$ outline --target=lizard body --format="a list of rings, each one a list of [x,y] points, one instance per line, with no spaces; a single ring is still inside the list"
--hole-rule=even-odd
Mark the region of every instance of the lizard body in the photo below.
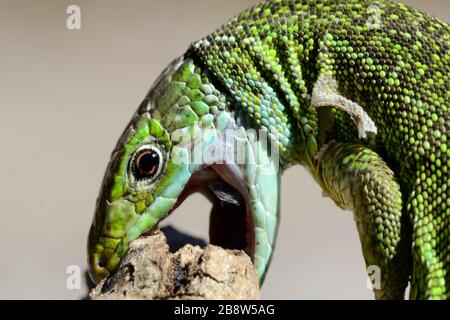
[[[450,299],[450,208],[449,183],[450,149],[448,139],[450,120],[448,110],[450,94],[450,28],[446,23],[412,8],[385,0],[362,1],[350,0],[274,0],[265,1],[228,22],[214,33],[194,43],[184,56],[173,62],[163,73],[144,101],[117,145],[105,176],[90,237],[90,261],[93,277],[98,280],[115,270],[131,241],[155,228],[158,222],[173,210],[193,191],[203,192],[213,203],[210,227],[211,241],[224,247],[243,249],[252,257],[262,282],[273,252],[278,224],[280,175],[284,169],[293,164],[303,164],[339,207],[353,211],[367,267],[378,266],[381,271],[381,287],[373,289],[377,299],[401,299],[410,281],[412,299]],[[244,161],[237,161],[239,154],[246,156]]]

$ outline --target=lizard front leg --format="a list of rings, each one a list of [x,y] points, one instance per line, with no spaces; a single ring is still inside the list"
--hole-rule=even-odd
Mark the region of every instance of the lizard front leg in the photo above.
[[[316,170],[317,178],[324,189],[341,208],[353,211],[367,267],[372,266],[379,266],[381,273],[381,286],[374,289],[376,299],[403,299],[410,275],[410,235],[405,218],[401,191],[393,173],[387,165],[377,153],[359,144],[341,143],[333,141],[326,146],[316,158]]]

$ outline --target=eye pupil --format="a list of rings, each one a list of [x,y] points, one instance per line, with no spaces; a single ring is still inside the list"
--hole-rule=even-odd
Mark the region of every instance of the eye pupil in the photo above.
[[[156,151],[152,150],[145,150],[140,153],[137,157],[135,163],[135,168],[137,169],[135,173],[138,179],[142,179],[149,178],[153,177],[158,171],[160,163],[160,155]]]

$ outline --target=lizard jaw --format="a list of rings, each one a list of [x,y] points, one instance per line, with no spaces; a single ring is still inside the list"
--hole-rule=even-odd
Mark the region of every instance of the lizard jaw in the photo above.
[[[213,204],[210,222],[210,243],[228,249],[242,250],[247,253],[253,262],[255,262],[256,240],[253,214],[248,188],[243,179],[240,171],[235,164],[210,164],[200,168],[192,174],[170,210],[166,211],[165,217],[171,214],[190,195],[196,192],[203,193]],[[128,245],[123,245],[122,238],[113,238],[100,232],[93,223],[89,236],[89,262],[91,279],[96,283],[113,273],[126,252]],[[158,224],[164,219],[160,219],[151,229],[141,233],[139,237],[151,235],[157,230]],[[104,207],[99,210],[106,210]]]

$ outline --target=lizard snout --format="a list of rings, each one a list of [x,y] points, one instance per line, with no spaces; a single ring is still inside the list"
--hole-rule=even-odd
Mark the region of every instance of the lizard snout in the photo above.
[[[110,266],[116,259],[113,258],[117,255],[114,252],[118,244],[118,240],[116,239],[105,237],[100,237],[98,230],[96,230],[94,226],[92,226],[89,233],[89,238],[88,251],[89,274],[91,278],[94,283],[99,283],[103,279],[107,277],[110,273]]]

